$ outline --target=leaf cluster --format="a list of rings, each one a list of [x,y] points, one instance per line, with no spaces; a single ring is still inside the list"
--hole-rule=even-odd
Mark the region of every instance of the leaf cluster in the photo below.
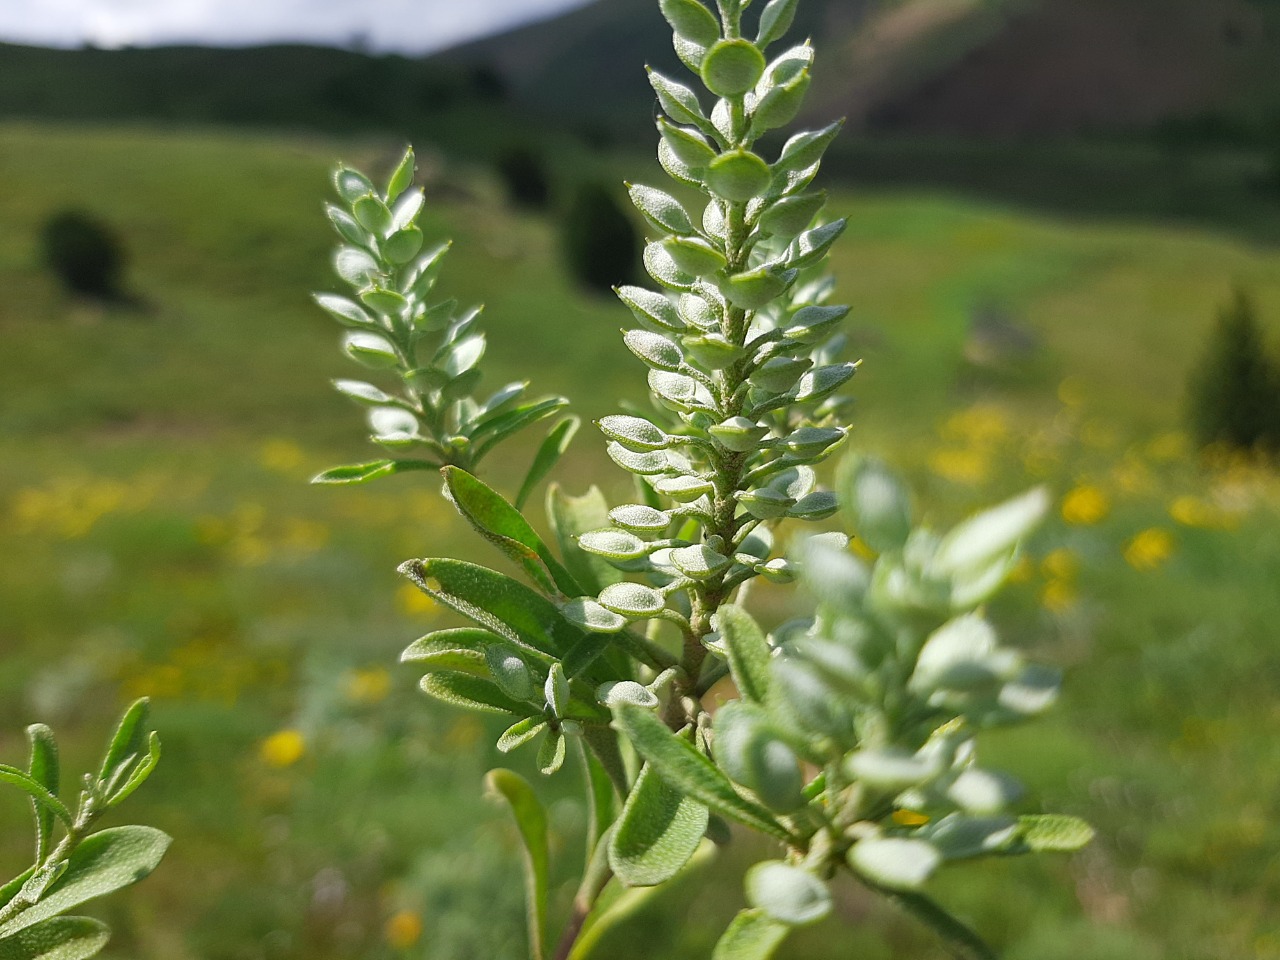
[[[36,848],[31,867],[0,888],[0,957],[4,960],[86,960],[102,951],[111,932],[98,920],[66,915],[73,908],[141,880],[157,867],[171,840],[164,833],[146,826],[123,826],[94,831],[97,821],[124,801],[147,780],[160,758],[160,742],[148,723],[148,702],[140,699],[125,712],[109,742],[98,772],[84,775],[78,799],[73,806],[62,797],[58,748],[52,731],[41,723],[27,728],[30,756],[26,770],[0,763],[0,782],[19,788],[31,798]]]

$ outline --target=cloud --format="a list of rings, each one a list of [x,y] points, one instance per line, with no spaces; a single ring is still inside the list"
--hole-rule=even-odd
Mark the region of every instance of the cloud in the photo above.
[[[344,45],[358,39],[377,49],[416,53],[439,49],[578,6],[588,0],[362,0],[356,4],[347,0],[36,0],[0,0],[0,38],[17,42],[70,46],[88,42],[102,46],[145,45],[188,42],[223,45],[294,41]]]

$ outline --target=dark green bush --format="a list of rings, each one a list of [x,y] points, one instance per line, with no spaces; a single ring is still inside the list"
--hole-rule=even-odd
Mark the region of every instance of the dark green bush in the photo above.
[[[103,299],[115,299],[121,295],[124,255],[121,241],[110,228],[94,217],[81,211],[67,210],[52,216],[45,224],[41,237],[43,257],[46,266],[56,274],[67,290],[73,293]]]
[[[503,152],[497,159],[495,167],[505,186],[509,200],[516,206],[537,210],[547,209],[551,199],[551,185],[542,156],[528,146],[515,146]]]
[[[1280,448],[1280,370],[1268,355],[1265,339],[1259,326],[1255,305],[1245,291],[1237,290],[1231,303],[1221,309],[1204,359],[1193,373],[1190,388],[1192,426],[1200,443],[1206,445],[1217,443],[1240,449]]]
[[[572,275],[580,282],[591,289],[607,293],[616,285],[627,283],[636,278],[640,241],[636,228],[612,189],[597,183],[587,183],[576,189],[563,220],[562,242],[567,265]]]

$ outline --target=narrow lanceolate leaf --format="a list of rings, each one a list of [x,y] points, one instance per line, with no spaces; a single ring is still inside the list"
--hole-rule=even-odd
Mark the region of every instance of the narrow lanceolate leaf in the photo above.
[[[110,938],[110,930],[106,925],[96,920],[80,917],[55,917],[0,941],[0,960],[87,960],[100,952]]]
[[[1095,830],[1086,822],[1070,815],[1027,815],[1019,818],[1020,840],[1033,852],[1072,852],[1082,848],[1092,841]]]
[[[763,633],[752,617],[741,608],[733,605],[727,605],[719,609],[717,623],[724,640],[734,681],[743,697],[756,703],[763,704],[767,701],[771,683],[770,662],[772,658],[772,651]]]
[[[438,601],[483,627],[524,649],[547,658],[557,658],[581,639],[583,633],[564,619],[554,604],[539,594],[515,580],[481,566],[448,559],[428,559],[405,563],[399,568],[401,573]]]
[[[634,887],[655,886],[673,878],[689,861],[704,836],[709,818],[708,808],[666,783],[655,773],[652,765],[646,764],[624,806],[622,814],[611,836],[609,850],[609,863],[623,884]]]
[[[476,460],[482,458],[503,440],[536,423],[552,416],[568,404],[567,400],[558,397],[518,407],[483,422],[474,431],[472,439],[477,441],[482,435],[486,438],[476,447]]]
[[[790,839],[787,830],[762,806],[746,799],[736,792],[731,783],[717,767],[694,747],[674,734],[651,710],[639,706],[620,705],[614,711],[615,725],[667,783],[706,805],[715,812],[784,841]]]
[[[489,631],[476,628],[456,628],[429,634],[417,640],[402,652],[401,663],[412,663],[430,672],[449,670],[483,677],[488,675],[484,652],[490,647],[504,642],[503,638]]]
[[[581,589],[518,510],[476,477],[456,467],[444,467],[443,472],[446,496],[478,533],[501,550],[524,570],[531,580],[547,593],[573,596],[581,593]]]
[[[502,798],[509,806],[521,836],[524,850],[526,896],[530,953],[532,960],[541,960],[545,955],[546,926],[549,877],[548,831],[546,813],[532,788],[525,779],[510,770],[498,769],[490,772],[486,778],[486,785],[491,794]]]
[[[581,419],[573,415],[559,422],[551,429],[541,445],[525,477],[515,501],[516,510],[523,511],[529,497],[538,484],[548,476],[566,452],[581,424]]]
[[[170,838],[159,830],[142,826],[124,826],[103,830],[88,837],[76,847],[63,874],[36,904],[24,910],[0,926],[0,938],[6,938],[88,901],[135,883],[150,874],[160,862],[170,843]]]
[[[140,787],[147,780],[158,765],[161,755],[161,744],[158,734],[153,731],[149,735],[146,753],[136,762],[131,764],[127,776],[115,786],[107,800],[107,805],[111,807],[118,806]]]
[[[401,473],[432,469],[436,464],[418,460],[379,460],[368,463],[336,467],[325,471],[313,478],[312,483],[332,485],[359,484]]]
[[[104,782],[109,780],[114,772],[124,761],[141,753],[147,740],[149,731],[147,727],[150,712],[149,699],[143,698],[134,702],[123,714],[108,745],[99,774],[99,780]]]
[[[7,765],[0,764],[0,783],[7,783],[27,793],[34,803],[69,825],[73,820],[68,808],[40,782],[21,770]]]
[[[512,699],[496,684],[469,674],[442,671],[428,674],[421,681],[421,689],[430,696],[450,705],[485,713],[527,715],[533,708],[528,704],[520,703]]]
[[[782,943],[790,931],[790,927],[773,919],[757,908],[742,911],[736,916],[717,943],[711,960],[768,960]]]
[[[577,539],[581,534],[607,526],[610,521],[608,504],[600,490],[593,486],[581,498],[567,495],[558,485],[552,484],[547,493],[546,513],[566,567],[577,582],[590,592],[597,595],[604,587],[622,580],[623,574],[604,559],[588,553],[578,546]]]
[[[30,746],[29,776],[47,790],[50,795],[57,797],[60,789],[60,767],[58,750],[53,733],[50,728],[42,724],[33,724],[26,730]],[[50,849],[56,814],[43,804],[33,798],[32,803],[36,826],[36,863],[42,862]]]

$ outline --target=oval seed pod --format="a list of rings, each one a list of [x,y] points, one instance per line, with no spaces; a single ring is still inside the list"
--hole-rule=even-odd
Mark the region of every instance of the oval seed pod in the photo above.
[[[741,37],[717,42],[709,48],[701,66],[702,78],[708,89],[719,97],[728,98],[738,97],[753,89],[763,74],[767,65],[764,55],[754,43]]]
[[[536,686],[528,667],[512,648],[501,644],[494,644],[486,649],[485,656],[490,674],[502,691],[515,700],[526,700],[533,696]]]

